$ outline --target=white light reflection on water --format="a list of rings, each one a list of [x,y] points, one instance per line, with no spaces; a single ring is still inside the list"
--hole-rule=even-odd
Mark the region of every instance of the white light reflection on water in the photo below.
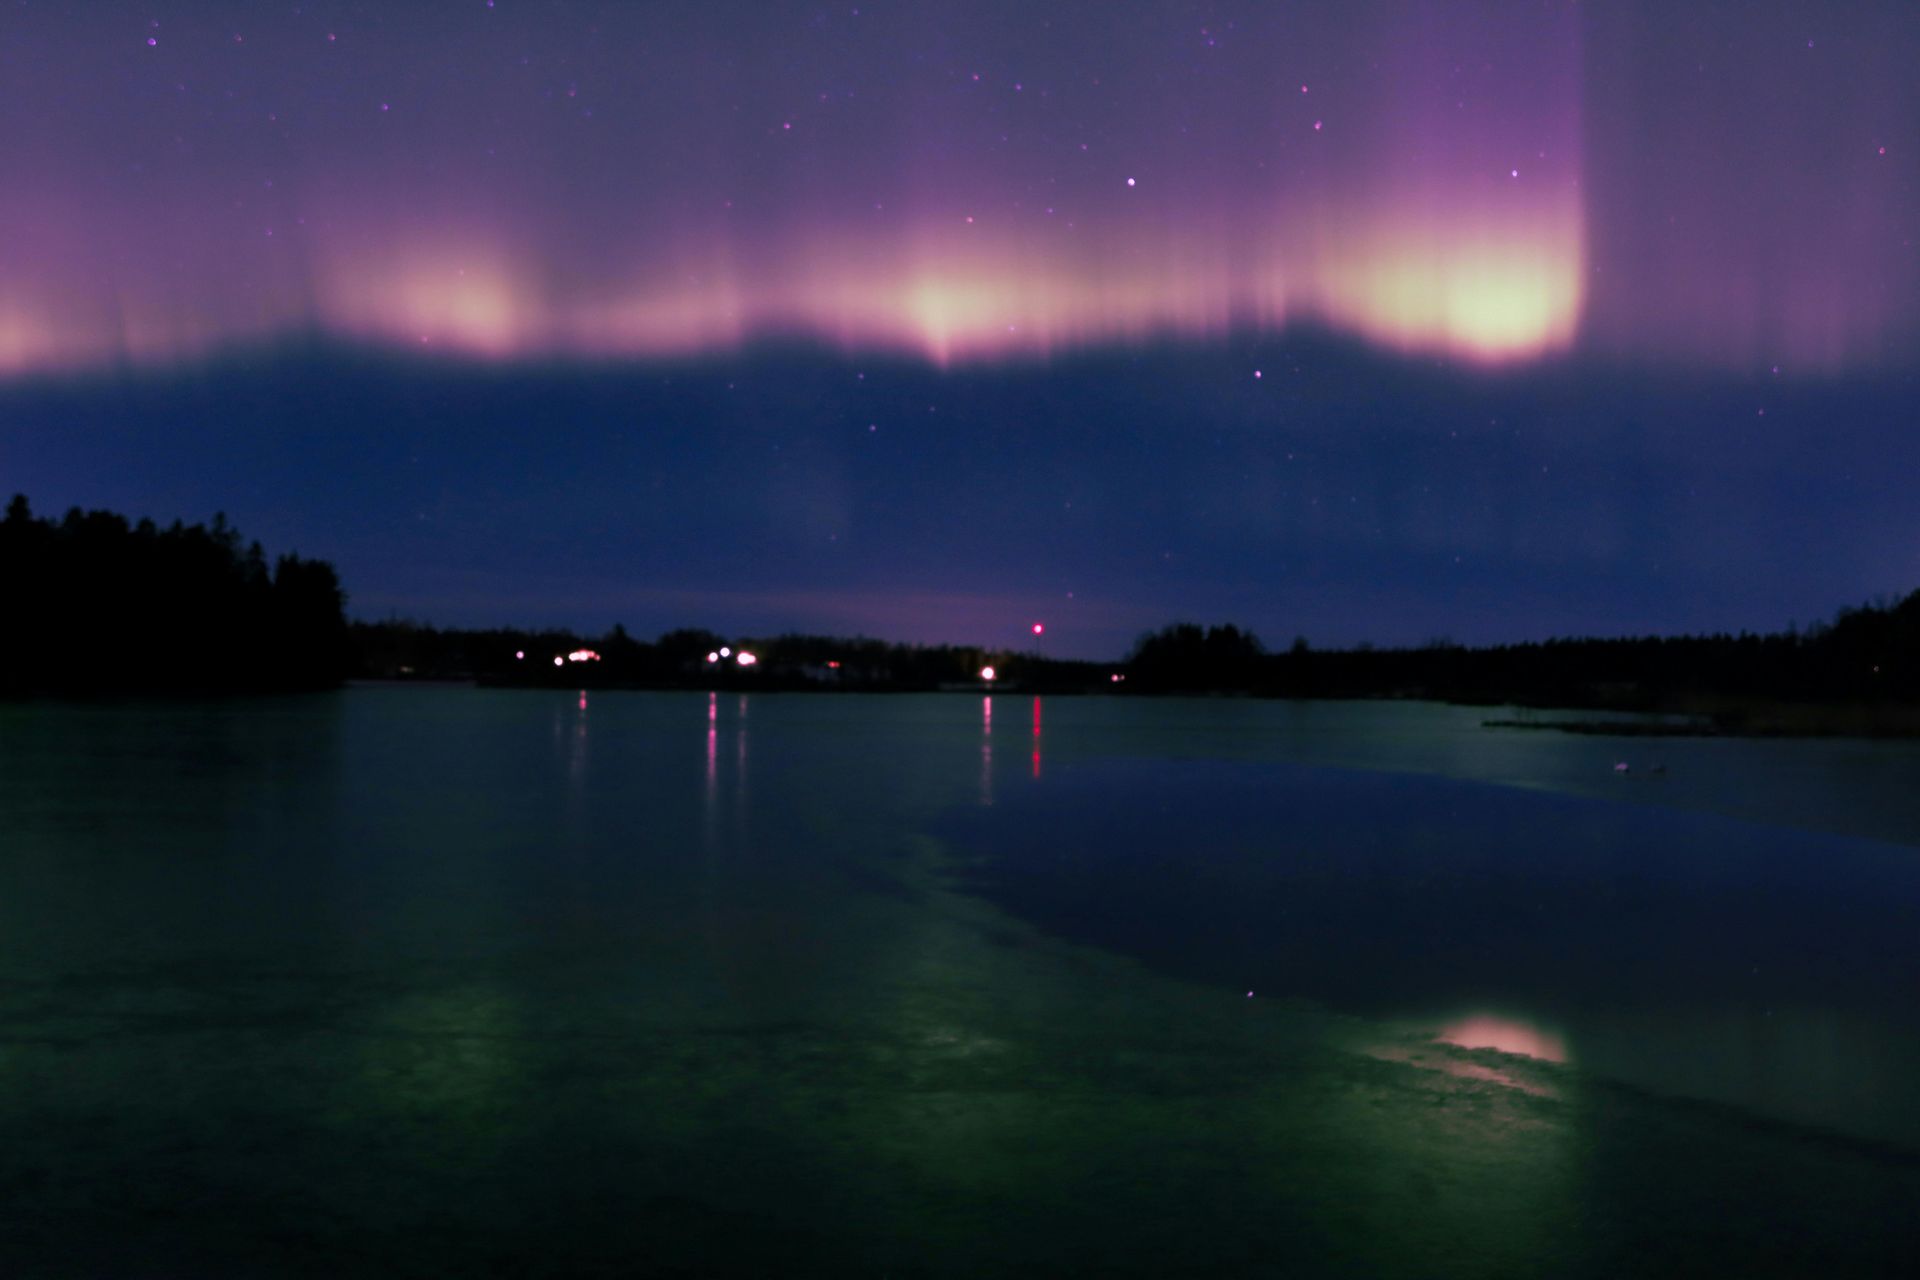
[[[582,690],[577,692],[577,702],[571,705],[556,704],[553,711],[552,728],[555,750],[564,766],[570,803],[577,809],[583,799],[588,761],[587,693]]]
[[[710,852],[717,849],[720,835],[718,826],[721,809],[722,720],[716,692],[709,692],[707,697],[703,787],[703,812],[706,844]],[[733,827],[732,838],[738,843],[747,820],[748,695],[741,694],[726,721],[727,734],[733,747],[728,809]]]
[[[992,700],[989,694],[982,699],[982,735],[980,791],[980,806],[985,807],[992,806],[993,800],[992,752]]]

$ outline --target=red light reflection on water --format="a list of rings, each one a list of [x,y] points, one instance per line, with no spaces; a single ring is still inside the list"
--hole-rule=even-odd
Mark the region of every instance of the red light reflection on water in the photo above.
[[[1033,709],[1032,731],[1033,735],[1032,754],[1032,775],[1035,780],[1040,779],[1042,770],[1042,752],[1041,745],[1042,723],[1042,699],[1037,695],[1033,700]]]
[[[714,793],[717,783],[717,694],[710,691],[707,712],[706,759],[706,773],[705,777],[710,807],[714,797]]]

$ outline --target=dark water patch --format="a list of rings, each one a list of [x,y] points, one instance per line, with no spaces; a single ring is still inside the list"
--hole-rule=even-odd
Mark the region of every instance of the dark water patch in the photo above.
[[[1059,935],[1139,956],[1191,980],[1312,997],[1374,1013],[1454,995],[1589,992],[1784,999],[1801,994],[1874,1006],[1907,991],[1920,958],[1920,936],[1908,926],[1920,904],[1920,856],[1865,842],[1751,825],[1714,817],[1416,777],[1267,764],[1114,761],[1080,765],[991,809],[956,811],[942,829],[970,860],[960,881]]]
[[[1910,1005],[1920,962],[1920,858],[1905,848],[1676,811],[1437,779],[1276,764],[1120,760],[1061,767],[1044,786],[1009,792],[995,807],[953,811],[941,829],[959,856],[958,883],[1059,937],[1132,956],[1163,972],[1218,990],[1303,999],[1375,1018],[1445,1021],[1482,1013],[1549,1030],[1537,1042],[1564,1045],[1579,1065],[1685,1095],[1715,1098],[1875,1138],[1920,1142],[1920,1118],[1908,1115],[1909,1079],[1920,1067],[1920,1034]]]

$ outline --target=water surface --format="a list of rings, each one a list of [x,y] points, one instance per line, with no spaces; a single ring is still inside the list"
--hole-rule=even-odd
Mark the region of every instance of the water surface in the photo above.
[[[0,1255],[20,1275],[163,1275],[729,1272],[1443,1275],[1896,1272],[1915,1262],[1914,945],[1903,928],[1920,902],[1912,750],[1899,744],[1660,742],[1657,779],[1639,743],[1479,730],[1479,713],[1424,706],[1012,698],[607,694],[363,688],[268,702],[0,707]]]

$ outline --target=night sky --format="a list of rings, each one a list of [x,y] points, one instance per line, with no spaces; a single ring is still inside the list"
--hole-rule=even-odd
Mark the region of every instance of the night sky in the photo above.
[[[0,485],[55,513],[73,503],[193,521],[223,509],[250,537],[336,561],[357,615],[476,624],[803,629],[1009,645],[1043,619],[1051,652],[1104,657],[1174,617],[1248,624],[1272,644],[1494,640],[1807,624],[1872,596],[1920,588],[1920,7],[1910,3],[779,3],[3,4],[0,37]]]

